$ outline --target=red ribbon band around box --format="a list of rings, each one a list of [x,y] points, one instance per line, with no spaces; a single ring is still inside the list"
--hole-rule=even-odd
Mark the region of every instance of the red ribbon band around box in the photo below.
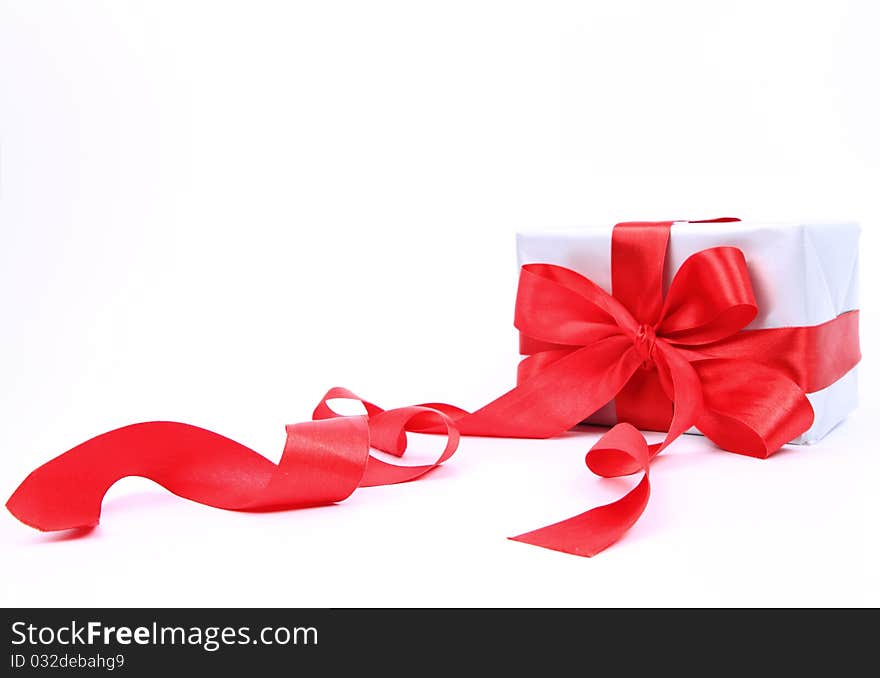
[[[693,425],[724,450],[764,458],[811,427],[814,414],[805,393],[821,390],[839,379],[860,360],[856,309],[818,326],[744,330],[758,312],[743,252],[734,247],[715,247],[695,253],[677,271],[665,297],[663,293],[664,266],[672,222],[628,222],[615,225],[612,238],[612,295],[571,269],[547,264],[528,264],[521,268],[515,315],[523,355],[515,388],[472,413],[447,404],[435,403],[385,410],[341,388],[332,388],[317,405],[311,421],[287,426],[287,442],[278,465],[252,450],[212,431],[176,422],[150,422],[131,425],[97,436],[32,471],[6,504],[20,521],[43,531],[96,526],[105,492],[119,479],[129,476],[147,477],[181,497],[219,508],[235,510],[282,510],[341,502],[358,487],[406,482],[422,476],[453,456],[461,435],[544,439],[569,430],[613,399],[619,421],[587,452],[586,465],[599,476],[612,477],[643,473],[638,485],[619,500],[512,539],[572,554],[592,557],[619,539],[640,518],[650,496],[649,467],[652,458]],[[445,434],[445,447],[433,464],[401,467],[370,455],[371,447],[401,457],[406,450],[406,431]],[[366,416],[341,416],[329,407],[328,399],[355,399],[365,406]],[[668,431],[662,442],[649,445],[638,429]]]

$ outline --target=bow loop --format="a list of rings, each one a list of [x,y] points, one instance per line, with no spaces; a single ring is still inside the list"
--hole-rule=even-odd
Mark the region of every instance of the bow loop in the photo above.
[[[673,343],[687,346],[706,344],[734,335],[753,321],[758,311],[744,255],[737,247],[717,247],[697,252],[684,262],[673,279],[663,307],[662,318],[657,327],[657,333]]]
[[[515,314],[515,326],[531,340],[559,346],[584,346],[619,333],[619,326],[632,331],[636,324],[626,309],[615,299],[592,281],[566,268],[548,264],[531,264],[521,267]]]
[[[692,364],[703,386],[703,406],[696,422],[697,428],[721,448],[738,453],[761,458],[768,457],[785,444],[810,428],[813,422],[814,414],[810,403],[801,387],[780,371],[751,360],[718,358],[694,361]]]

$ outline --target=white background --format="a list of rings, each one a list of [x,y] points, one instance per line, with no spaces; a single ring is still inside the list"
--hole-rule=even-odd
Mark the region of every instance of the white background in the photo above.
[[[517,355],[512,310],[516,277],[514,235],[516,230],[644,218],[856,219],[862,223],[863,407],[821,444],[759,461],[721,452],[699,437],[685,437],[654,467],[654,495],[643,519],[622,542],[593,560],[567,556],[504,539],[618,496],[631,480],[599,481],[582,464],[595,432],[546,441],[466,439],[448,465],[416,484],[359,490],[339,506],[273,514],[235,514],[188,503],[141,479],[125,479],[109,492],[101,526],[86,538],[42,534],[0,515],[0,603],[7,605],[879,605],[878,380],[876,304],[880,175],[878,7],[874,2],[398,2],[1,2],[0,7],[0,492],[6,498],[31,469],[94,434],[135,421],[173,418],[211,428],[279,459],[286,424],[305,419],[326,388],[340,383],[387,407],[437,399],[474,408],[512,386]]]

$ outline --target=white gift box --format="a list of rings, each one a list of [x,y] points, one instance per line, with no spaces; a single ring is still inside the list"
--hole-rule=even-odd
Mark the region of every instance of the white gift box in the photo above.
[[[667,257],[665,288],[669,286],[674,274],[687,258],[698,251],[716,246],[732,246],[741,249],[745,256],[759,310],[757,317],[746,329],[758,329],[821,324],[858,307],[858,225],[853,223],[775,223],[742,221],[723,223],[699,223],[679,222],[673,223]],[[547,263],[567,267],[587,277],[611,293],[611,240],[613,225],[517,233],[518,264]],[[791,443],[810,444],[821,439],[857,406],[857,367],[838,380],[823,390],[808,395],[816,416],[812,427]],[[612,401],[588,419],[589,424],[611,425],[617,421]]]

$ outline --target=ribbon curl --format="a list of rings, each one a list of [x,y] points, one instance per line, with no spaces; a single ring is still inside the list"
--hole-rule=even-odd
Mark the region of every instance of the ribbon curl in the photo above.
[[[745,330],[758,311],[743,253],[735,247],[717,247],[695,253],[677,270],[667,294],[663,294],[664,266],[672,222],[628,222],[615,225],[612,238],[612,294],[574,271],[550,264],[530,264],[521,268],[515,315],[522,355],[516,387],[473,413],[448,404],[435,403],[385,410],[341,388],[332,388],[317,405],[311,421],[288,426],[284,454],[277,465],[251,449],[211,431],[176,422],[147,422],[111,431],[79,445],[31,472],[6,504],[20,521],[44,531],[96,526],[105,492],[119,479],[132,475],[150,478],[176,495],[214,507],[235,510],[278,510],[335,503],[348,497],[357,487],[408,482],[429,472],[453,456],[461,435],[544,438],[566,432],[613,399],[620,422],[603,435],[586,455],[587,468],[603,477],[644,473],[638,485],[619,500],[511,539],[575,555],[594,556],[619,539],[639,519],[650,497],[650,461],[693,425],[724,450],[764,458],[811,427],[814,415],[806,394],[827,387],[859,362],[858,311],[851,311],[819,326]],[[369,454],[371,447],[401,457],[406,450],[406,431],[445,434],[446,444],[435,463],[417,466],[393,465]],[[367,414],[342,417],[327,402],[339,398],[359,400]],[[637,428],[668,432],[662,442],[649,445]]]
[[[7,502],[7,508],[22,522],[43,531],[93,527],[99,523],[103,496],[116,481],[131,476],[147,477],[177,495],[216,508],[244,511],[282,510],[331,504],[346,499],[356,488],[401,483],[418,478],[450,458],[458,446],[459,432],[447,414],[429,408],[414,406],[385,411],[340,388],[329,390],[315,412],[314,420],[286,426],[287,438],[282,458],[277,465],[250,448],[209,430],[177,422],[147,422],[123,427],[98,436],[70,450],[32,472]],[[417,466],[397,466],[370,455],[371,447],[402,457],[406,448],[406,427],[417,422],[438,424],[447,431],[446,445],[435,463]],[[340,417],[328,407],[327,400],[346,398],[360,401],[367,407],[368,415]]]

